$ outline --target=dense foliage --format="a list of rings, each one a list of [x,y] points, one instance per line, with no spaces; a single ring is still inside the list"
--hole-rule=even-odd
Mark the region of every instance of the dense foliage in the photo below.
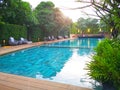
[[[78,34],[79,32],[78,33],[77,23],[72,23],[71,28],[71,32],[69,33],[74,34]]]
[[[27,28],[24,26],[17,25],[9,24],[0,23],[0,43],[3,45],[7,45],[8,43],[9,37],[11,37],[11,36],[18,40],[21,38],[19,37],[23,37],[26,38],[27,36]],[[4,41],[5,39],[5,43]]]
[[[63,36],[67,34],[67,35],[69,34],[70,26],[70,25],[72,22],[69,18],[65,17],[59,9],[54,7],[55,6],[52,2],[48,1],[46,2],[42,2],[34,9],[32,9],[31,5],[27,2],[25,2],[21,0],[0,0],[0,22],[3,23],[8,24],[8,23],[16,26],[17,25],[25,26],[27,28],[26,33],[27,31],[27,39],[30,40],[36,41],[43,40],[43,38],[48,36],[55,35],[53,36],[63,35]],[[11,31],[15,29],[13,27]],[[19,34],[19,31],[18,33],[15,34]],[[15,32],[17,32],[16,30]],[[9,33],[5,33],[7,34]],[[6,35],[8,36],[10,35]]]
[[[106,39],[104,40],[98,44],[98,45],[95,49],[95,54],[93,55],[93,59],[88,65],[88,69],[90,70],[89,75],[94,79],[102,83],[109,82],[113,84],[115,88],[116,87],[117,89],[115,90],[120,90],[120,86],[119,88],[120,82],[120,40],[116,39],[117,40],[112,40]]]
[[[78,19],[77,22],[71,24],[71,32],[69,33],[74,34],[95,34],[99,33],[99,23],[97,19],[93,18],[86,18],[86,19],[81,17],[81,18]]]
[[[99,27],[102,29],[106,31],[108,31],[109,28],[109,31],[112,31],[113,38],[116,38],[119,32],[120,26],[120,21],[119,23],[120,19],[120,1],[118,0],[76,0],[76,1],[84,3],[90,4],[90,6],[91,6],[95,9],[96,15],[97,16],[99,17],[102,22],[104,22],[104,25],[108,28]],[[87,15],[89,15],[88,13]]]
[[[1,12],[0,13],[1,21],[4,22],[12,24],[23,25],[28,25],[34,21],[33,17],[32,16],[32,12],[30,4],[26,2],[24,2],[21,0],[1,0],[4,1],[0,3],[0,10]]]
[[[77,22],[77,28],[83,33],[98,33],[99,32],[98,21],[97,19],[87,18],[88,19],[80,18],[79,18]],[[89,28],[89,32],[88,30]]]
[[[64,32],[61,34],[63,37],[65,33],[66,34],[65,32],[70,30],[68,29],[70,28],[68,28],[72,22],[69,18],[65,17],[59,9],[54,7],[54,4],[52,2],[48,1],[49,2],[42,2],[35,8],[34,12],[36,16],[37,20],[38,18],[39,23],[40,24],[38,24],[41,29],[43,30],[43,34],[45,37],[53,35],[56,36],[60,35],[60,33],[62,31]]]
[[[11,36],[15,36],[15,38],[20,35],[19,32],[20,34],[19,30],[14,29],[16,28],[11,28],[12,27],[10,26],[15,27],[18,25],[21,25],[21,27],[25,27],[28,29],[25,29],[27,33],[27,36],[24,37],[28,37],[29,40],[29,38],[28,35],[29,37],[31,33],[29,33],[31,29],[29,29],[29,27],[34,25],[37,24],[37,20],[34,15],[31,8],[30,4],[26,2],[24,2],[21,0],[1,0],[0,3],[0,21],[1,23],[5,23],[6,27],[7,27],[9,26],[7,25],[8,23],[13,25],[11,25],[11,26],[9,24],[10,28],[8,28],[5,29],[1,27],[3,32],[3,30],[5,31],[4,32],[10,31],[8,30],[12,29],[11,30],[12,33],[16,32],[16,36],[14,35]],[[6,41],[8,41],[9,37],[6,37]],[[5,34],[7,35],[8,36],[9,36],[9,32]],[[20,33],[24,33],[24,29],[23,32]],[[1,34],[5,35],[3,33]],[[13,31],[15,32],[12,32]]]
[[[102,32],[111,32],[112,26],[110,26],[107,24],[102,20],[100,20],[99,28],[100,28]]]
[[[31,37],[30,35],[32,41],[35,42],[42,41],[44,36],[43,33],[42,29],[38,28],[40,27],[36,25],[37,26],[31,27],[31,35],[30,33]]]

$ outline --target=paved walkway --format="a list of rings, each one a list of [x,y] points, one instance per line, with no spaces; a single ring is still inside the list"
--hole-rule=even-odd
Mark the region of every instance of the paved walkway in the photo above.
[[[87,88],[84,88],[72,85],[59,83],[55,82],[53,82],[45,80],[40,80],[32,78],[31,78],[20,76],[10,74],[0,73],[0,90],[91,90]],[[46,43],[58,42],[56,41],[50,41],[48,42],[40,42],[29,44],[20,45],[16,46],[10,46],[0,47],[0,55],[1,55],[11,52],[22,49],[31,47],[39,45]]]

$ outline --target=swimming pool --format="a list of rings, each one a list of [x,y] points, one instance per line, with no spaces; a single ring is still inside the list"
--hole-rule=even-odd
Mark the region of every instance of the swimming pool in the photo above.
[[[71,84],[75,85],[82,86],[90,88],[94,88],[94,86],[95,85],[91,84],[95,82],[89,78],[87,75],[87,70],[84,69],[87,62],[88,62],[92,59],[90,59],[92,52],[93,54],[93,49],[97,44],[97,43],[101,41],[101,38],[81,38],[79,39],[70,40],[54,43],[50,44],[46,44],[39,46],[26,49],[18,51],[4,55],[0,56],[0,72],[8,73],[13,74],[40,79],[50,80],[53,81]],[[97,88],[96,90],[98,90]]]

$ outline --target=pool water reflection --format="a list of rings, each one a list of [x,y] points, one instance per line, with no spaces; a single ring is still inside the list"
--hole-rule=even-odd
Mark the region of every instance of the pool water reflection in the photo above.
[[[10,73],[13,74],[40,79],[50,80],[52,81],[66,83],[80,86],[85,87],[92,88],[92,89],[96,90],[100,90],[101,88],[99,84],[100,83],[98,83],[88,77],[87,72],[89,71],[85,70],[86,66],[86,62],[87,64],[90,60],[91,62],[91,56],[93,53],[94,52],[93,49],[98,43],[101,39],[99,38],[85,38],[83,39],[68,40],[66,41],[49,44],[41,45],[43,46],[34,47],[11,53],[1,56],[0,57],[0,72]],[[97,89],[93,89],[95,88],[97,88]],[[99,86],[94,86],[97,85]]]

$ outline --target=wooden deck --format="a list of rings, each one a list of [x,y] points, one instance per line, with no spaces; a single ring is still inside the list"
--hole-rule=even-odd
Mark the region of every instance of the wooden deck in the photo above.
[[[4,73],[0,73],[0,90],[90,90],[92,89],[84,88],[72,85],[59,83],[55,82],[53,82],[45,80],[40,80],[32,78],[31,78],[20,76],[9,74]],[[43,44],[43,43],[47,43],[56,42],[58,41],[52,41],[48,42],[40,42],[29,44],[14,46],[10,46],[0,47],[0,55],[1,55],[11,52],[22,49],[31,47]]]
[[[91,90],[89,89],[80,87],[71,85],[65,84],[54,82],[49,81],[45,80],[40,80],[26,77],[14,75],[2,73],[0,73],[0,90]]]

